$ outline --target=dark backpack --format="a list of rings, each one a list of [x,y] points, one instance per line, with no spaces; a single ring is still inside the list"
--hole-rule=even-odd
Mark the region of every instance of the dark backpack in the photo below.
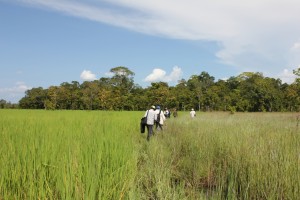
[[[161,109],[158,114],[156,122],[157,121],[159,124],[160,120]]]

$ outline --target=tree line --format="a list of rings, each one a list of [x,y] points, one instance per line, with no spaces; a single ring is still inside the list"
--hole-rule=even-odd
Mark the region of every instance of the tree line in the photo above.
[[[193,75],[187,80],[183,79],[178,81],[177,85],[173,86],[169,86],[167,82],[154,82],[145,89],[134,83],[134,73],[126,67],[120,66],[109,70],[113,75],[111,78],[103,77],[98,80],[90,81],[86,81],[81,84],[76,81],[69,82],[64,82],[58,86],[51,86],[46,89],[40,87],[27,90],[24,97],[19,102],[18,107],[24,109],[44,109],[55,110],[59,109],[76,110],[145,110],[151,105],[160,105],[165,108],[175,108],[178,110],[189,110],[192,108],[203,111],[226,111],[255,112],[264,111],[268,112],[289,111],[299,111],[300,107],[300,78],[296,78],[294,82],[290,84],[284,83],[279,79],[264,77],[262,73],[256,72],[245,72],[235,77],[233,76],[226,80],[215,80],[215,78],[204,71],[198,75]],[[294,74],[300,77],[300,68],[294,70]]]

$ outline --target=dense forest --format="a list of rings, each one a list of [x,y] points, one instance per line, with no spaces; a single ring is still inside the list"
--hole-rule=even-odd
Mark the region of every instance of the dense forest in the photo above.
[[[76,81],[69,82],[64,82],[59,86],[51,86],[46,89],[40,87],[27,90],[24,97],[19,101],[18,108],[27,109],[45,109],[54,110],[58,109],[79,110],[146,110],[151,104],[160,105],[165,108],[167,107],[171,109],[175,108],[179,110],[188,110],[192,108],[203,111],[228,111],[253,112],[294,111],[299,111],[300,105],[300,78],[296,78],[294,82],[290,84],[284,83],[279,79],[264,77],[262,73],[256,72],[245,72],[235,77],[231,77],[226,80],[221,80],[215,81],[214,77],[205,72],[198,75],[193,75],[187,80],[183,79],[178,81],[177,85],[173,86],[169,86],[167,82],[153,82],[148,88],[143,88],[137,84],[135,84],[133,79],[135,74],[128,68],[122,66],[111,69],[113,76],[109,78],[105,77],[98,80],[90,81],[86,81],[81,84]],[[300,68],[294,70],[294,74],[300,77]]]

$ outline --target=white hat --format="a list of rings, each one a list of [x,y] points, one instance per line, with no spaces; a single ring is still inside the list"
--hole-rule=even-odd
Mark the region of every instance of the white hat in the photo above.
[[[191,110],[194,111],[193,107]]]
[[[153,109],[155,109],[155,106],[153,105],[150,107]]]

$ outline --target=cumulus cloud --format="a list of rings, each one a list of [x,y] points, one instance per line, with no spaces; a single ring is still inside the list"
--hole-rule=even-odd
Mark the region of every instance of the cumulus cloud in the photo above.
[[[182,70],[178,66],[174,66],[172,71],[168,76],[166,72],[166,71],[163,70],[158,68],[154,69],[150,75],[149,75],[145,78],[145,82],[156,82],[160,81],[167,82],[174,82],[180,79],[182,75]]]
[[[152,73],[145,78],[145,81],[148,82],[163,81],[164,78],[166,73],[164,70],[156,68],[156,69],[153,70]]]
[[[3,100],[9,101],[13,103],[17,103],[17,102],[20,98],[24,97],[24,94],[26,90],[29,90],[33,87],[28,86],[23,82],[16,82],[14,86],[5,88],[0,88],[0,99],[5,99]]]
[[[182,0],[154,0],[150,1],[142,0],[103,0],[101,1],[89,0],[15,0],[30,5],[52,9],[66,14],[125,28],[142,33],[178,39],[206,41],[212,41],[219,45],[219,49],[215,53],[216,58],[221,62],[227,64],[237,67],[241,71],[252,69],[252,71],[266,71],[268,75],[277,74],[285,68],[289,66],[297,66],[300,62],[300,54],[290,51],[292,49],[299,49],[300,22],[300,1],[290,0],[266,0],[238,1],[234,0],[218,1],[192,0],[180,1]]]
[[[171,75],[169,75],[165,77],[168,83],[169,82],[173,82],[177,81],[181,78],[182,74],[182,72],[181,68],[180,68],[177,66],[175,66],[170,74]]]
[[[87,70],[85,70],[81,73],[80,78],[85,81],[89,81],[96,80],[97,79],[95,73],[94,75],[91,71]]]

